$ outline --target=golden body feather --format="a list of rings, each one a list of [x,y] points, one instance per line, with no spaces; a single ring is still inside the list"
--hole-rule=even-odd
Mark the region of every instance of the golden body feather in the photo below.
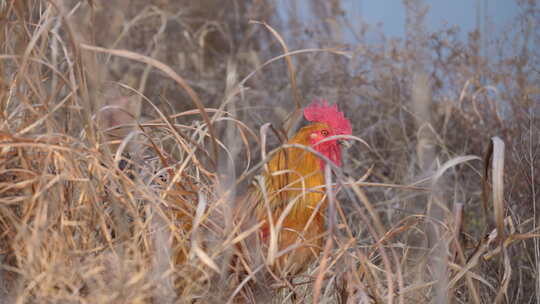
[[[266,199],[259,187],[252,189],[248,199],[255,204],[255,216],[259,222],[264,222],[259,234],[266,249],[268,248],[270,240],[270,226],[272,222],[275,230],[279,219],[286,210],[288,205],[292,204],[289,212],[285,216],[281,228],[277,232],[277,246],[278,252],[291,247],[290,251],[278,258],[275,263],[276,269],[284,275],[293,275],[304,271],[319,254],[322,246],[322,236],[325,230],[325,221],[324,217],[325,203],[324,177],[319,157],[305,149],[293,147],[287,147],[279,151],[268,163],[268,171],[263,173],[265,187]],[[288,143],[306,146],[311,146],[311,137],[314,132],[329,129],[328,125],[321,123],[313,123],[301,129]],[[271,213],[271,220],[268,218]]]

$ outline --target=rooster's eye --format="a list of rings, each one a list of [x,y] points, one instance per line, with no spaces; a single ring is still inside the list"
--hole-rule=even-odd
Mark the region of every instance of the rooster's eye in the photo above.
[[[321,132],[322,136],[324,136],[325,137],[329,135],[329,132],[326,130],[322,130]]]

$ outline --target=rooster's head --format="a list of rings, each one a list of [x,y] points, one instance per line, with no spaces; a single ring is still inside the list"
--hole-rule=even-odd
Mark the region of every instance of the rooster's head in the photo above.
[[[315,100],[304,109],[304,117],[309,121],[313,123],[308,127],[309,131],[308,135],[310,144],[314,149],[327,157],[335,163],[336,165],[341,166],[341,148],[338,139],[332,139],[328,140],[329,137],[339,135],[352,135],[352,130],[351,123],[345,117],[343,113],[338,110],[337,104],[329,105],[326,100],[319,101]],[[324,161],[321,160],[321,168],[324,168]]]

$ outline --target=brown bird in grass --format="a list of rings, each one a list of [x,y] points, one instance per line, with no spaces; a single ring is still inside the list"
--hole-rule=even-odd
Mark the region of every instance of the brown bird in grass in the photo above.
[[[308,151],[301,147],[290,147],[286,146],[274,155],[268,163],[268,170],[262,174],[264,183],[263,187],[253,187],[245,198],[249,206],[254,206],[254,211],[257,221],[263,223],[258,234],[264,249],[270,254],[277,255],[272,268],[285,277],[303,272],[320,253],[323,242],[322,236],[325,230],[325,211],[326,207],[324,169],[325,161],[314,153]],[[352,131],[351,124],[337,108],[337,104],[330,105],[324,100],[320,102],[316,100],[304,109],[304,117],[311,123],[301,129],[286,144],[309,147],[330,159],[336,166],[342,166],[341,149],[338,139],[327,139],[337,135],[350,135]],[[287,251],[282,255],[278,254],[283,250]],[[281,228],[278,224],[282,217]],[[269,250],[273,244],[274,250]]]

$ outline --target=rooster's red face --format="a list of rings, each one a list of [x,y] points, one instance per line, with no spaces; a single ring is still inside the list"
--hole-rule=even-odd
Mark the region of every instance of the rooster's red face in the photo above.
[[[326,140],[330,137],[336,135],[331,129],[327,127],[323,127],[322,129],[315,130],[310,133],[310,143],[313,148],[334,162],[337,166],[341,166],[341,147],[337,139]],[[321,169],[323,169],[325,164],[324,160],[321,160]]]

